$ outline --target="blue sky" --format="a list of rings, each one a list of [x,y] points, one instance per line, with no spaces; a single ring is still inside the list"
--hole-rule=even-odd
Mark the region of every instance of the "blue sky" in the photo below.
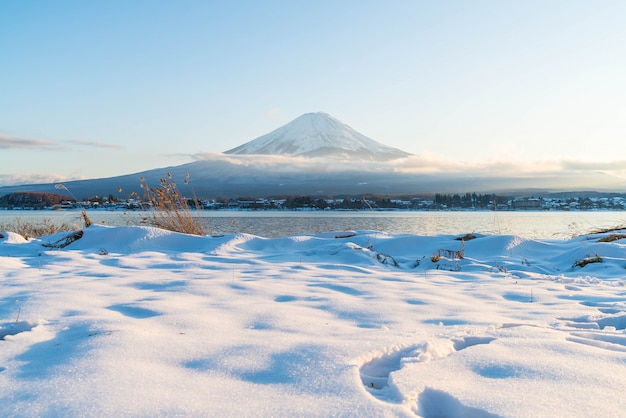
[[[4,0],[0,4],[0,185],[33,181],[50,181],[113,176],[189,162],[199,153],[219,153],[256,138],[307,112],[324,111],[377,141],[420,155],[478,164],[552,164],[618,172],[626,171],[626,2],[620,1],[318,1],[94,1]]]

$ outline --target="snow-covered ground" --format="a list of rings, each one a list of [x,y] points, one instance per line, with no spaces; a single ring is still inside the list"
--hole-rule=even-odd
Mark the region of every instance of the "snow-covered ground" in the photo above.
[[[63,234],[27,241],[9,231],[0,234],[0,416],[38,417],[103,416],[327,416],[521,417],[526,416],[597,417],[624,416],[626,409],[626,240],[598,242],[609,233],[567,240],[530,240],[515,236],[489,235],[463,241],[452,235],[422,236],[356,231],[268,239],[244,234],[213,237],[188,236],[147,227],[91,227],[73,242]]]

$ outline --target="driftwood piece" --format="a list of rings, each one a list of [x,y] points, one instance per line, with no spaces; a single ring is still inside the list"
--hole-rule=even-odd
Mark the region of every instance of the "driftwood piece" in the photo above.
[[[65,247],[83,237],[84,233],[82,230],[80,230],[71,233],[56,241],[52,243],[46,243],[41,245],[46,248],[51,248],[60,249]]]
[[[335,238],[338,239],[344,238],[348,238],[356,236],[356,233],[355,233],[351,231],[346,231],[344,232],[339,232],[335,233]]]

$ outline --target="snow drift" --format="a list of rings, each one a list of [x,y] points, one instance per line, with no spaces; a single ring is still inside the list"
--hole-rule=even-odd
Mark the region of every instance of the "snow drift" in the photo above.
[[[626,384],[626,292],[623,280],[626,263],[624,231],[580,237],[569,240],[532,240],[517,236],[469,235],[420,236],[369,231],[345,231],[269,239],[245,234],[197,237],[146,227],[90,227],[63,248],[54,244],[68,242],[67,233],[26,241],[11,233],[0,232],[0,408],[1,416],[422,416],[427,417],[620,416],[626,408],[622,392]]]

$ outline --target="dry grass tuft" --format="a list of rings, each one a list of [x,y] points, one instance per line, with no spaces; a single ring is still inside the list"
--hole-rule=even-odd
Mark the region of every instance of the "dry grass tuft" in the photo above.
[[[576,234],[573,235],[573,238],[581,237],[585,237],[589,235],[598,235],[600,234],[615,233],[611,235],[626,235],[626,234],[623,234],[623,231],[626,230],[626,225],[617,225],[617,226],[605,228],[595,228],[588,231],[588,232]],[[587,237],[587,239],[595,239],[595,237]],[[609,241],[600,241],[603,242],[611,242]],[[619,239],[621,238],[616,238]]]
[[[63,232],[75,231],[81,228],[75,224],[56,222],[49,218],[45,218],[35,221],[27,221],[17,216],[12,222],[0,224],[0,230],[9,231],[14,232],[22,236],[26,239],[37,238]]]
[[[193,213],[189,206],[188,199],[182,196],[176,184],[172,179],[172,175],[168,171],[167,178],[160,178],[160,186],[153,188],[150,187],[142,176],[140,186],[144,191],[144,197],[151,207],[147,221],[151,225],[171,231],[203,236],[207,234],[203,218]],[[193,201],[197,210],[200,206],[198,200],[194,197]],[[189,173],[183,183],[188,184]]]
[[[590,231],[588,234],[599,234],[604,233],[621,231],[626,229],[626,225],[617,225],[617,226],[605,228],[598,228]]]
[[[455,240],[462,241],[468,241],[477,238],[474,234],[470,233],[468,233],[463,236],[455,238]]]
[[[594,255],[596,256],[589,256],[585,258],[580,260],[576,260],[573,266],[574,267],[580,267],[582,268],[589,264],[598,263],[602,263],[603,261],[601,257],[597,254]]]
[[[611,234],[605,237],[600,238],[598,241],[598,242],[602,242],[606,243],[620,240],[626,238],[626,234],[621,233],[619,234]]]

